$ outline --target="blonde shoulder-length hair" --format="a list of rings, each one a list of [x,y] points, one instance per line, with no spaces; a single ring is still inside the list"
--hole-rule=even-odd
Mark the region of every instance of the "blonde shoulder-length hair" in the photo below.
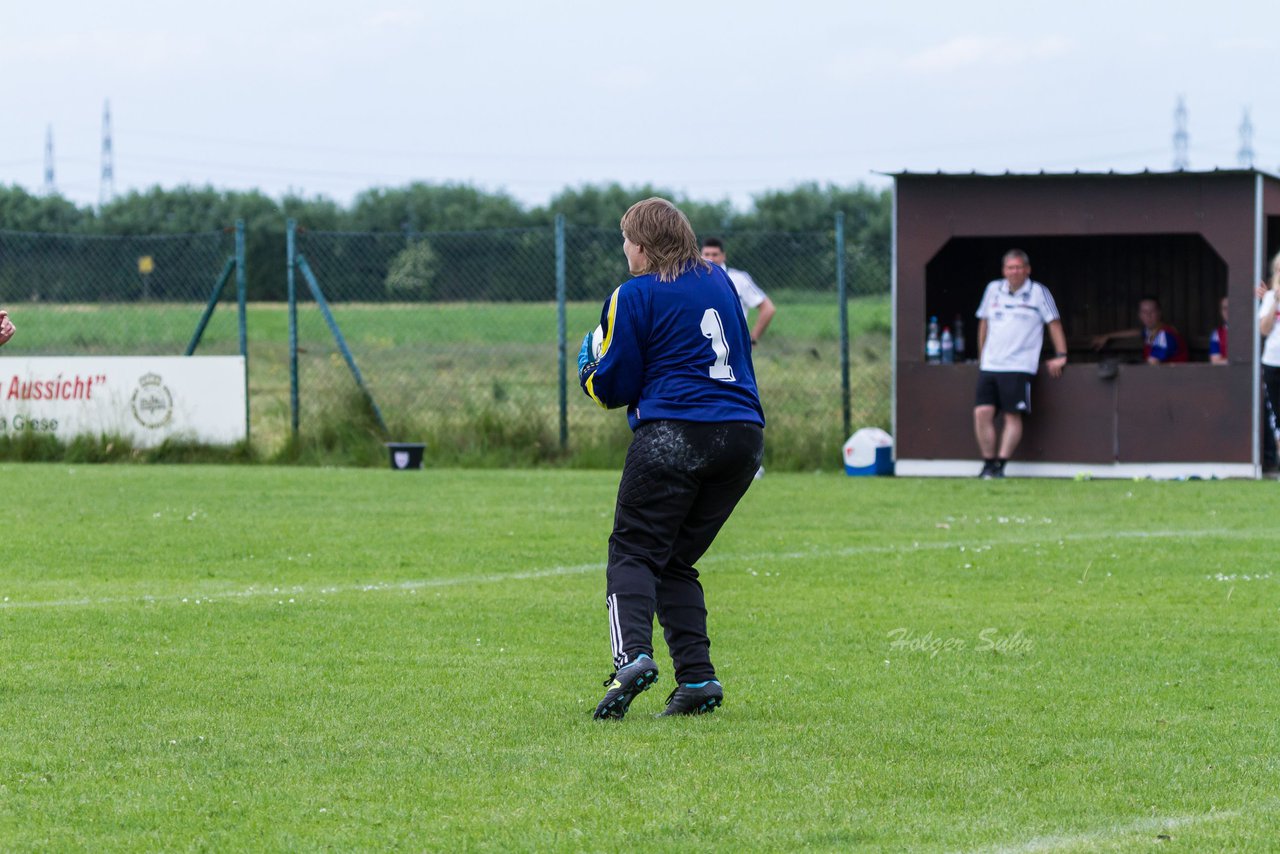
[[[671,201],[657,197],[652,197],[636,203],[627,210],[620,223],[622,233],[631,243],[643,248],[649,266],[640,274],[655,274],[660,281],[671,282],[695,264],[710,270],[710,264],[702,259],[696,236],[688,219]]]

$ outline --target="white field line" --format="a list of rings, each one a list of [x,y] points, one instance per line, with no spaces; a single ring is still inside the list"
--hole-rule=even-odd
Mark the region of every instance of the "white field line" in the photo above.
[[[86,598],[27,602],[17,601],[0,602],[0,609],[81,607],[95,605],[208,602],[234,599],[295,597],[299,595],[327,595],[362,592],[398,591],[403,592],[468,584],[486,584],[578,574],[603,569],[603,565],[594,563],[574,566],[561,566],[544,569],[512,573],[410,580],[406,581],[324,586],[287,585],[251,586],[245,589],[216,591],[197,594],[175,594],[160,596],[144,595],[120,597]]]
[[[490,584],[583,574],[604,569],[603,564],[591,563],[495,574],[456,576],[402,581],[338,585],[254,585],[238,590],[216,590],[182,594],[71,598],[39,601],[15,601],[7,594],[0,603],[0,610],[81,607],[122,604],[203,603],[217,601],[261,598],[379,592],[410,592],[418,590],[466,585]],[[1217,529],[1196,531],[1132,531],[1066,534],[1056,534],[1047,528],[1043,536],[1032,539],[1008,539],[974,544],[952,541],[876,546],[862,546],[744,554],[715,554],[704,557],[700,564],[711,565],[726,563],[748,564],[766,561],[787,561],[933,550],[990,548],[1112,539],[1184,539],[1217,538],[1266,540],[1279,538],[1253,532],[1234,532]]]
[[[1156,834],[1200,824],[1234,819],[1241,816],[1242,812],[1234,810],[1224,810],[1195,815],[1189,815],[1145,818],[1080,833],[1037,837],[1017,843],[977,849],[971,854],[1027,854],[1076,849],[1096,850],[1097,846],[1106,846],[1132,834],[1145,833]]]

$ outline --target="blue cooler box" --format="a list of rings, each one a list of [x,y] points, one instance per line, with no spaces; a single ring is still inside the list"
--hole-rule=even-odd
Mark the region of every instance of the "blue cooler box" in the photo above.
[[[890,476],[894,474],[892,438],[888,433],[878,428],[864,428],[855,432],[843,446],[843,462],[846,474],[852,476],[870,476],[877,475]]]

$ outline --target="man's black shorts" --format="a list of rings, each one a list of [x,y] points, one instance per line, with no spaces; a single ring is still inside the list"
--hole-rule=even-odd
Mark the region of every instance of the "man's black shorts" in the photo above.
[[[993,372],[981,371],[977,385],[975,406],[994,406],[998,411],[1025,414],[1031,414],[1031,396],[1030,391],[1033,375],[1025,373],[1011,372]]]

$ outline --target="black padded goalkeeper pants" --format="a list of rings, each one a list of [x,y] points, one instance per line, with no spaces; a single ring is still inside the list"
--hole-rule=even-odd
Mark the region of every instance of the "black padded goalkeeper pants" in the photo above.
[[[705,598],[694,564],[702,557],[745,492],[761,464],[764,443],[762,427],[747,422],[704,423],[659,420],[638,426],[627,454],[618,494],[614,527],[609,543],[606,592],[614,666],[620,668],[643,653],[651,656],[654,614],[662,625],[678,683],[696,683],[716,678],[710,657]]]

